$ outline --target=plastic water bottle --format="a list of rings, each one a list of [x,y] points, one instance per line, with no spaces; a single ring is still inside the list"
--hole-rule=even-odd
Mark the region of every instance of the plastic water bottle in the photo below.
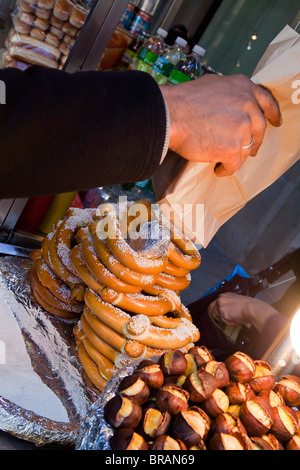
[[[151,74],[158,84],[161,85],[167,83],[169,77],[176,63],[184,57],[184,49],[187,43],[187,41],[180,37],[177,37],[175,41],[175,45],[172,46],[166,49],[162,56],[158,57],[156,61]]]
[[[151,37],[144,43],[137,56],[135,64],[135,70],[145,71],[143,72],[151,73],[153,67],[158,57],[164,52],[165,48],[164,40],[167,35],[167,31],[161,28],[158,28],[156,35]]]
[[[124,70],[129,68],[134,68],[133,64],[136,59],[138,53],[143,44],[144,44],[145,40],[149,38],[149,35],[143,34],[138,34],[128,46],[125,51],[122,57],[118,66],[119,69]]]
[[[202,65],[202,58],[205,54],[206,50],[199,46],[200,45],[195,45],[192,50],[192,52],[177,62],[170,75],[168,81],[173,84],[177,84],[196,79],[204,73]]]

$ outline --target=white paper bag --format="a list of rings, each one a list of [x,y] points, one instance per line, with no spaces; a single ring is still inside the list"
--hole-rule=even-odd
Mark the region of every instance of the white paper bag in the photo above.
[[[197,244],[205,248],[221,226],[258,194],[268,187],[287,171],[300,157],[300,35],[287,25],[272,42],[259,62],[252,78],[253,82],[267,87],[274,95],[279,103],[284,121],[283,125],[279,129],[268,125],[263,143],[256,157],[247,159],[243,165],[234,175],[220,178],[214,175],[214,164],[189,162],[174,154],[169,153],[166,159],[153,178],[153,182],[156,199],[163,212],[171,221]]]

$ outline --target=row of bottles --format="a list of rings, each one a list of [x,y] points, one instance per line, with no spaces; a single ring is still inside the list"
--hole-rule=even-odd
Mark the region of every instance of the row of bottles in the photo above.
[[[217,73],[212,69],[203,64],[203,60],[206,50],[196,44],[190,53],[187,54],[183,53],[188,41],[178,36],[173,46],[165,45],[165,39],[168,33],[162,28],[158,28],[157,33],[153,36],[149,37],[149,35],[143,34],[136,37],[126,50],[119,66],[120,69],[133,69],[146,72],[152,75],[159,85],[170,83],[174,85],[191,80],[195,79],[206,73]]]

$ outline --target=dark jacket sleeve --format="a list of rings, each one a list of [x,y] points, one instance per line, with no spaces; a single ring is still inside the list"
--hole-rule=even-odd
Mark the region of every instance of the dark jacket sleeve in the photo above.
[[[166,115],[163,97],[156,83],[148,74],[133,71],[115,72],[79,72],[74,74],[33,66],[23,72],[16,69],[5,69],[0,71],[0,79],[6,84],[6,104],[0,105],[0,137],[1,147],[0,198],[22,197],[88,189],[100,186],[143,180],[149,177],[158,166],[164,146],[166,131]]]

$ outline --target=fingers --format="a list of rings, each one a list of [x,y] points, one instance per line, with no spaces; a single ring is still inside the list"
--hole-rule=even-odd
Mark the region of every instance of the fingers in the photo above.
[[[257,101],[259,106],[263,113],[266,119],[275,127],[279,127],[282,123],[282,118],[280,110],[278,103],[273,96],[269,90],[262,86],[254,85],[254,95]]]

